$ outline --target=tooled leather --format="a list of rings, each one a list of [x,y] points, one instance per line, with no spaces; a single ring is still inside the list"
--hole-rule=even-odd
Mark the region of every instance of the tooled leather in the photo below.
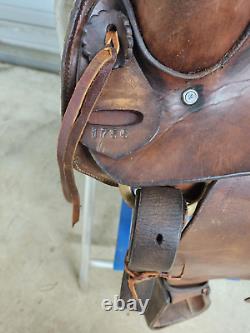
[[[121,51],[118,56],[117,63],[115,67],[117,68],[125,65],[125,63],[131,59],[133,55],[133,46],[134,42],[131,25],[128,19],[121,10],[109,9],[111,10],[103,10],[95,11],[91,16],[87,23],[83,28],[83,35],[81,41],[81,51],[83,56],[89,61],[91,61],[95,55],[103,46],[103,40],[104,42],[107,27],[115,27],[117,30],[119,36],[119,40]],[[95,37],[93,40],[93,35]]]
[[[99,12],[95,9],[83,29],[83,33],[81,41],[82,47],[81,53],[89,60],[93,55],[93,46],[96,51],[102,47],[103,34],[109,25],[119,23],[117,27],[122,51],[125,55],[125,63],[119,65],[122,67],[113,71],[107,86],[104,90],[95,111],[101,113],[102,110],[111,112],[113,111],[119,111],[124,113],[128,111],[139,115],[140,121],[128,128],[119,124],[114,128],[111,124],[105,127],[101,124],[88,125],[81,141],[89,150],[94,149],[98,152],[109,156],[115,159],[121,158],[132,153],[153,140],[159,130],[160,118],[160,105],[157,94],[151,88],[144,76],[134,57],[132,59],[132,49],[133,43],[129,23],[124,14],[117,10],[113,10],[105,11],[101,5]],[[82,67],[79,61],[78,72],[83,72],[86,65],[82,59]],[[92,35],[98,36],[98,32],[102,35],[92,40]],[[125,140],[129,133],[129,140]],[[83,169],[78,164],[78,169]],[[104,0],[99,2],[104,4]],[[115,84],[116,88],[112,89]]]

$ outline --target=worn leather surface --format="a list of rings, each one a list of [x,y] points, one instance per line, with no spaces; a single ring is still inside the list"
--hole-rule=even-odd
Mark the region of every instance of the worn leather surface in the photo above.
[[[211,66],[218,62],[232,46],[244,30],[249,23],[250,3],[248,0],[241,1],[229,0],[220,1],[216,0],[204,1],[198,1],[194,0],[184,1],[168,0],[170,1],[154,0],[131,0],[135,11],[137,20],[146,45],[152,54],[162,63],[180,72],[194,72]]]
[[[62,124],[59,136],[57,154],[61,177],[61,181],[64,193],[66,199],[73,204],[73,225],[78,222],[80,213],[80,199],[78,190],[76,184],[73,170],[74,160],[80,140],[90,117],[95,107],[97,101],[111,73],[117,58],[117,50],[113,47],[107,45],[107,46],[97,53],[86,70],[82,75],[76,86],[73,94],[70,100],[63,118]],[[113,32],[111,36],[115,36]]]
[[[124,67],[114,70],[105,90],[104,91],[90,120],[89,125],[86,129],[81,141],[91,150],[93,149],[103,154],[112,158],[112,160],[118,160],[125,156],[129,156],[153,140],[159,131],[161,112],[161,106],[159,98],[146,79],[137,62],[134,58],[127,63]]]
[[[142,51],[135,40],[135,57],[123,67],[114,71],[106,88],[99,101],[95,112],[82,139],[82,143],[90,149],[92,156],[100,169],[98,175],[95,173],[96,165],[92,159],[93,170],[88,169],[85,164],[77,163],[81,158],[75,158],[76,168],[96,177],[106,182],[105,172],[109,176],[108,181],[136,186],[169,185],[186,182],[194,182],[245,173],[249,173],[250,168],[248,156],[250,151],[248,143],[249,129],[249,99],[249,76],[250,72],[248,30],[245,30],[248,24],[250,15],[248,2],[242,2],[236,6],[229,1],[224,2],[206,4],[190,2],[190,12],[185,2],[179,2],[168,12],[169,6],[158,0],[152,10],[152,2],[147,1],[143,9],[140,1],[136,3],[136,16],[146,42],[149,35],[158,31],[159,35],[150,45],[149,50],[155,57],[153,44],[162,43],[162,32],[165,28],[166,22],[178,8],[179,30],[175,32],[176,27],[172,24],[172,33],[178,37],[172,40],[171,47],[167,56],[171,58],[175,48],[185,49],[184,55],[191,59],[189,65],[198,57],[195,45],[199,42],[200,76],[206,75],[199,79],[192,76],[198,68],[186,69],[186,76],[182,77],[182,68],[172,65],[173,75],[161,71],[145,60]],[[64,68],[68,68],[64,77],[63,104],[67,103],[67,97],[72,91],[73,83],[86,67],[87,61],[80,52],[81,41],[84,37],[83,28],[90,20],[91,12],[98,17],[100,11],[114,9],[125,12],[120,3],[113,1],[98,1],[97,7],[95,1],[77,2],[72,18],[70,33],[64,59]],[[184,105],[181,99],[182,92],[189,87],[195,87],[200,95],[199,102],[191,107]],[[152,106],[146,102],[151,113],[151,120],[156,124],[149,128],[143,118],[146,98],[139,97],[151,90]],[[160,7],[165,13],[165,19],[156,25],[147,19],[150,10],[157,11]],[[220,48],[209,46],[208,34],[205,34],[205,28],[216,29],[215,44],[221,38]],[[193,27],[194,21],[187,19],[189,12],[196,17],[198,10],[201,14],[196,20],[203,18],[204,30]],[[186,47],[185,33],[176,33],[181,30],[190,32],[193,47]],[[207,67],[215,65],[221,62],[216,70],[206,74]],[[141,68],[151,87],[143,85]],[[137,61],[139,64],[138,69],[133,69],[133,76],[130,69]],[[192,161],[192,168],[186,168],[186,164]],[[225,29],[224,20],[227,26],[231,23],[230,29]],[[171,70],[171,62],[165,62]],[[148,110],[148,121],[150,125],[150,114]],[[234,12],[238,14],[231,21]],[[240,142],[243,149],[237,149]],[[207,17],[202,16],[206,10]],[[112,115],[106,118],[111,110]],[[183,23],[179,22],[183,15]],[[144,28],[148,20],[148,26]],[[218,54],[214,55],[215,49]]]
[[[172,287],[165,280],[159,279],[155,283],[149,304],[146,310],[145,317],[149,327],[153,329],[161,328],[176,324],[199,315],[206,310],[207,310],[210,305],[210,300],[209,296],[210,290],[209,285],[206,283],[201,284],[190,287]]]
[[[158,188],[151,187],[145,188],[137,192],[137,201],[133,219],[132,232],[132,236],[128,258],[128,268],[133,271],[142,272],[148,271],[169,272],[174,262],[184,223],[185,206],[181,191],[171,188],[164,187]]]
[[[152,142],[133,154],[133,158],[125,157],[115,162],[102,153],[98,154],[92,151],[92,155],[98,164],[102,168],[118,182],[134,186],[168,185],[186,182],[195,182],[210,179],[216,179],[226,176],[241,174],[248,174],[250,169],[249,158],[250,149],[248,143],[249,137],[249,88],[250,65],[249,60],[250,50],[248,41],[238,54],[233,57],[223,68],[200,80],[189,81],[165,76],[168,86],[164,93],[160,93],[161,109],[161,120],[159,132]],[[189,87],[195,87],[200,94],[200,102],[192,107],[185,106],[181,100],[182,92]],[[191,164],[191,168],[185,167]],[[135,168],[139,172],[134,172]],[[237,148],[241,145],[241,149]]]
[[[209,280],[214,279],[235,278],[250,279],[250,259],[249,255],[250,247],[250,210],[249,206],[250,196],[250,176],[246,177],[239,177],[222,180],[213,183],[207,188],[206,193],[199,205],[194,216],[182,232],[182,236],[173,267],[169,272],[167,282],[163,279],[154,278],[138,280],[136,286],[137,296],[144,300],[148,297],[154,306],[148,308],[146,316],[149,326],[154,328],[170,325],[199,314],[209,306],[210,302],[206,292],[200,292],[204,289],[199,287]],[[128,275],[124,274],[121,297],[127,300],[132,297],[127,283]],[[151,250],[150,242],[139,254],[140,258],[147,257]],[[150,270],[155,264],[151,263],[146,269]],[[146,258],[143,262],[148,262]]]
[[[65,40],[65,44],[62,59],[61,79],[62,83],[62,94],[61,98],[62,104],[61,111],[63,116],[66,110],[75,88],[77,82],[83,73],[83,69],[88,65],[88,61],[80,54],[81,50],[81,44],[83,28],[88,21],[90,16],[96,9],[101,10],[100,4],[98,0],[76,0],[72,11]],[[99,180],[110,185],[116,186],[116,182],[98,167],[86,147],[79,145],[74,157],[74,166],[76,170]]]
[[[175,195],[163,202],[160,210],[154,194],[146,204],[147,214],[136,215],[137,211],[146,209],[138,203],[132,233],[133,240],[123,281],[122,295],[126,300],[132,294],[128,284],[132,274],[137,280],[136,293],[143,299],[148,297],[152,300],[145,316],[150,327],[157,328],[175,323],[198,314],[209,306],[208,295],[203,289],[209,279],[226,278],[236,278],[249,279],[249,249],[250,230],[249,225],[250,175],[250,111],[250,75],[250,4],[248,0],[195,1],[133,0],[76,0],[72,14],[64,51],[62,71],[62,103],[63,127],[60,149],[62,179],[66,198],[74,203],[76,209],[73,221],[77,221],[80,205],[72,168],[111,185],[123,184],[142,189],[141,194],[157,190],[157,195],[168,191],[169,186],[176,187],[170,190],[183,195],[188,202],[186,194],[192,183],[204,189],[195,204],[194,215],[179,228],[181,224],[175,223],[183,213],[183,204],[170,204]],[[119,52],[103,81],[83,79],[96,56],[104,48],[106,31],[110,28],[113,32],[117,29],[120,45]],[[182,94],[187,88],[194,88],[200,97],[194,105],[188,106],[183,103]],[[172,218],[165,220],[166,207]]]
[[[134,137],[124,137],[124,145],[119,140],[119,146],[125,157],[115,159],[107,156],[117,152],[116,139],[105,146],[105,136],[96,142],[96,138],[90,138],[90,124],[87,128],[82,140],[87,142],[92,149],[91,156],[85,146],[79,146],[76,153],[74,163],[76,169],[110,184],[120,183],[143,186],[167,185],[186,182],[196,182],[202,179],[211,179],[249,173],[249,105],[249,76],[250,72],[249,57],[250,50],[249,45],[248,30],[244,31],[249,21],[248,1],[242,1],[232,6],[231,0],[224,2],[217,2],[217,6],[209,7],[209,16],[202,18],[207,27],[212,18],[212,23],[216,18],[216,31],[222,29],[223,42],[219,50],[215,60],[224,53],[227,58],[224,65],[199,79],[186,79],[160,71],[151,64],[146,64],[139,46],[135,44],[134,57],[124,68],[116,69],[112,74],[109,82],[98,102],[98,112],[106,100],[121,105],[122,96],[126,96],[128,89],[123,92],[123,81],[129,84],[129,79],[118,81],[117,72],[126,72],[133,63],[141,69],[134,73],[135,77],[140,76],[142,69],[159,103],[156,103],[161,115],[159,129],[155,136],[147,142],[142,142],[142,147],[135,152],[129,154]],[[126,13],[116,1],[83,1],[77,0],[72,15],[63,60],[63,114],[77,80],[88,64],[81,54],[80,50],[83,28],[89,20],[91,13],[97,15],[100,10],[111,9],[121,10]],[[213,53],[209,62],[207,61],[211,47],[208,43],[203,29],[193,27],[193,22],[184,19],[183,25],[179,24],[180,31],[187,30],[193,32],[193,40],[200,40],[200,49],[209,51],[203,53],[204,57],[203,62],[212,66],[215,61]],[[144,27],[147,21],[148,12],[152,5],[149,1],[142,11],[141,6],[142,2],[138,1],[136,7],[136,16],[147,41],[147,36],[153,28],[149,21],[146,32]],[[181,92],[189,86],[195,87],[200,94],[199,103],[191,107],[185,106],[181,100]],[[133,109],[133,91],[138,87],[132,81],[129,98],[125,98],[123,108],[127,110]],[[238,15],[233,18],[231,26],[227,33],[222,24],[225,19],[225,11],[231,19],[233,13],[242,13],[240,21]],[[186,19],[186,2],[178,1],[179,18],[182,12]],[[153,10],[156,11],[160,8],[165,8],[166,4],[158,0]],[[195,49],[187,48],[185,52],[187,56],[192,53],[195,60]],[[158,31],[160,35],[165,21],[159,20]],[[205,10],[200,1],[194,11]],[[172,68],[177,71],[182,69],[176,65]],[[131,119],[131,114],[124,112],[125,116]],[[137,110],[138,104],[137,97],[134,102]],[[171,11],[165,13],[167,19],[170,15]],[[150,50],[156,56],[156,48]],[[179,48],[181,39],[177,39]],[[206,72],[206,67],[200,70]],[[93,161],[92,156],[96,160],[97,164]],[[152,114],[156,111],[152,107]],[[172,54],[171,48],[168,57]],[[192,76],[192,72],[186,74]],[[166,63],[169,67],[171,62]],[[175,46],[171,45],[173,51]]]
[[[210,279],[233,278],[249,279],[250,277],[250,217],[250,176],[227,179],[218,181],[211,187],[191,222],[183,233],[174,267],[171,271],[172,276],[178,274],[185,268],[183,274],[182,281],[173,281],[170,283],[179,284],[190,284],[203,282]]]
[[[209,66],[215,65],[217,61],[223,60],[225,64],[205,77],[193,79],[191,73],[189,80],[160,72],[151,66],[146,66],[142,63],[143,55],[139,49],[135,57],[143,70],[153,89],[151,95],[156,101],[149,108],[152,112],[153,118],[157,119],[160,110],[160,127],[152,132],[140,139],[143,127],[146,132],[146,122],[137,123],[136,116],[146,107],[137,103],[141,100],[138,95],[139,89],[142,85],[138,77],[141,76],[140,70],[133,70],[135,79],[130,73],[131,63],[113,73],[109,83],[98,104],[97,113],[91,121],[82,139],[83,144],[88,146],[97,164],[117,182],[135,186],[168,185],[189,181],[196,181],[249,172],[249,148],[247,144],[249,116],[248,110],[249,76],[249,52],[248,31],[245,31],[249,18],[249,14],[243,4],[235,9],[229,1],[225,4],[219,4],[217,9],[209,5],[209,15],[205,21],[210,27],[212,14],[217,23],[216,29],[219,30],[219,18],[224,16],[226,8],[230,13],[229,18],[234,11],[245,12],[239,23],[239,15],[234,19],[232,25],[234,29],[222,34],[226,41],[221,44],[220,51],[222,55],[219,60],[211,55]],[[195,87],[200,94],[200,101],[192,107],[187,107],[182,103],[181,94],[187,87]],[[183,24],[183,30],[193,31],[193,39],[204,41],[199,49],[205,51],[218,48],[209,48],[204,32],[193,28],[186,20]],[[186,15],[186,5],[180,2],[178,9]],[[196,10],[207,11],[207,5],[197,4]],[[107,111],[114,111],[112,120],[107,121],[107,115]],[[138,2],[137,16],[146,14],[141,10]],[[135,118],[131,123],[129,111],[135,112]],[[192,161],[192,168],[185,168],[186,161]],[[242,150],[237,149],[240,141],[244,146]],[[196,56],[198,52],[192,52],[189,48],[189,53]],[[199,68],[206,72],[206,67]],[[105,0],[101,8],[105,8]],[[134,172],[137,169],[144,172]],[[160,34],[161,32],[159,25],[157,25]],[[238,98],[241,94],[240,105]],[[237,135],[230,135],[233,131]],[[125,125],[130,122],[129,126]]]

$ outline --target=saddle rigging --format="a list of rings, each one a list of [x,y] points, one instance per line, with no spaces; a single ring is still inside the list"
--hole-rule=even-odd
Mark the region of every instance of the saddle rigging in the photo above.
[[[165,327],[192,317],[207,309],[210,303],[208,281],[212,279],[238,277],[249,280],[250,249],[249,206],[250,158],[249,136],[250,130],[249,94],[250,62],[250,3],[246,0],[237,5],[237,0],[217,1],[216,14],[213,0],[205,4],[192,1],[108,0],[76,0],[71,16],[62,63],[62,125],[58,142],[58,160],[64,194],[67,200],[73,204],[73,225],[79,220],[80,200],[74,177],[74,169],[112,186],[119,186],[126,199],[134,208],[130,245],[122,284],[121,295],[124,300],[135,299],[150,300],[145,315],[148,325],[152,328]],[[204,26],[196,28],[202,22]]]

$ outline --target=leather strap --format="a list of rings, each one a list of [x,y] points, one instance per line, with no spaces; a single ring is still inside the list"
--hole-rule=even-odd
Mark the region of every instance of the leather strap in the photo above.
[[[126,260],[126,266],[121,289],[121,298],[126,302],[132,298],[137,300],[137,309],[141,311],[139,299],[144,305],[147,299],[149,302],[145,314],[146,321],[151,329],[164,327],[193,317],[206,310],[210,303],[209,296],[209,287],[207,283],[193,286],[171,286],[168,281],[181,280],[185,267],[184,266],[180,276],[173,277],[169,273],[174,263],[184,224],[183,225],[185,209],[183,197],[181,191],[174,188],[166,187],[154,187],[150,188],[144,188],[136,193],[136,206],[133,218],[133,222],[130,248]]]
[[[132,234],[131,239],[131,244],[128,256],[128,266],[129,270],[139,272],[169,272],[174,262],[182,231],[184,216],[184,204],[181,191],[174,188],[166,187],[153,187],[149,188],[144,188],[137,192],[136,207],[133,218]]]
[[[161,278],[168,280],[169,278],[174,279],[180,279],[182,276],[174,277],[170,276],[168,272],[170,271],[175,259],[183,228],[184,214],[184,201],[181,191],[174,188],[166,187],[154,187],[150,188],[144,188],[136,193],[136,206],[133,218],[130,247],[126,260],[126,265],[121,292],[121,297],[126,300],[132,296],[134,299],[145,298],[144,293],[153,288],[154,280]],[[147,288],[143,287],[147,284]]]
[[[210,288],[207,282],[198,285],[180,286],[171,286],[166,279],[157,278],[155,279],[143,281],[137,284],[137,291],[139,302],[137,302],[137,311],[142,311],[141,304],[145,304],[148,300],[148,305],[146,309],[145,316],[148,326],[152,329],[162,328],[173,324],[178,323],[197,316],[208,308],[210,304]],[[127,280],[128,276],[125,272],[122,284],[121,293],[121,297],[126,303],[130,301],[133,296],[131,294],[128,287]]]
[[[63,119],[58,141],[58,147],[57,154],[61,177],[61,181],[65,197],[69,202],[73,203],[73,214],[72,219],[73,225],[78,222],[80,213],[80,199],[74,176],[73,165],[75,153],[91,114],[94,110],[96,104],[108,80],[116,62],[119,49],[119,41],[117,32],[109,31],[106,38],[106,47],[98,52],[82,75],[77,85],[69,103]]]
[[[154,285],[154,288],[147,308],[145,314],[145,318],[149,327],[152,329],[156,329],[166,327],[192,318],[198,315],[207,309],[210,304],[210,289],[208,283],[196,285],[175,287],[169,285],[167,281],[162,279],[157,279]]]

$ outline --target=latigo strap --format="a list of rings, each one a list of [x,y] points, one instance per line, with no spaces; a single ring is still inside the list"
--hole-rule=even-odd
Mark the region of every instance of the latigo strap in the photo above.
[[[80,213],[80,199],[74,176],[73,165],[75,153],[91,114],[108,80],[114,66],[116,62],[119,51],[119,39],[116,31],[108,31],[106,37],[106,44],[105,48],[98,52],[94,58],[90,63],[77,84],[66,111],[63,119],[58,142],[58,161],[60,169],[61,179],[64,194],[66,199],[73,204],[73,214],[72,221],[73,225],[78,222]]]

